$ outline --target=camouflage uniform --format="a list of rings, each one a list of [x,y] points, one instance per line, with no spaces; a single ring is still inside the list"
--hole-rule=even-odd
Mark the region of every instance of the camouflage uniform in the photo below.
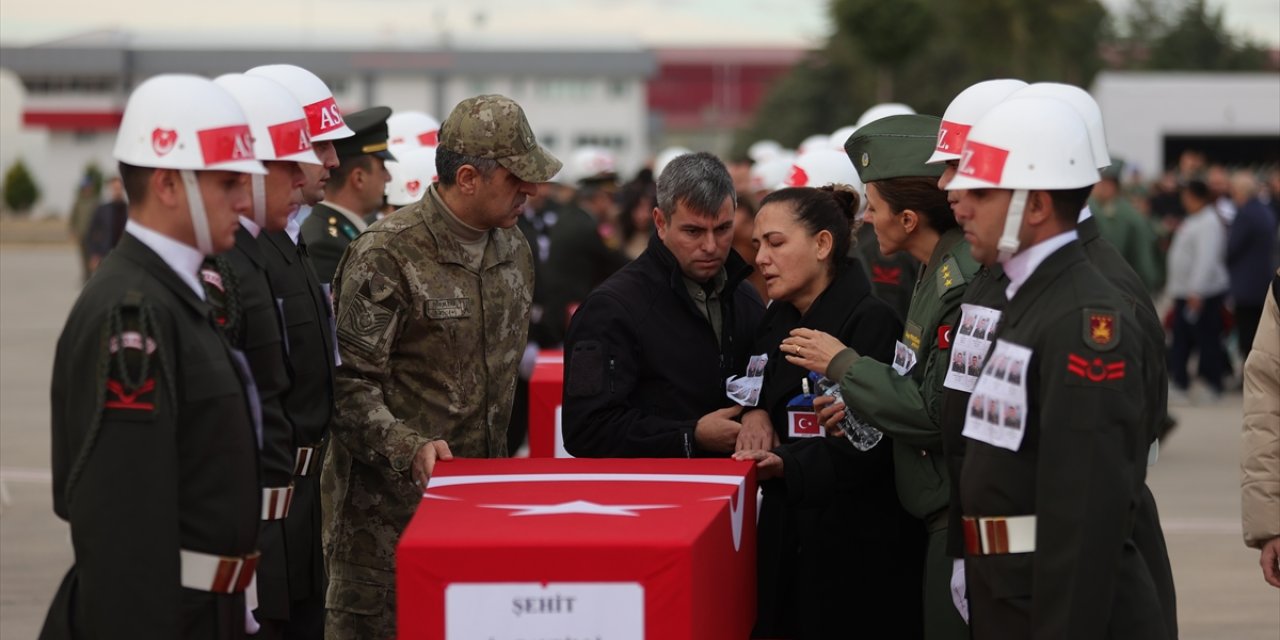
[[[447,225],[448,211],[435,185],[424,199],[377,222],[351,243],[336,272],[337,328],[341,362],[336,374],[336,403],[331,445],[321,475],[323,538],[328,575],[326,636],[332,638],[382,638],[395,636],[395,546],[421,500],[421,488],[414,485],[410,466],[421,447],[433,440],[444,440],[459,457],[506,457],[506,431],[522,353],[526,344],[533,285],[533,261],[529,246],[517,228],[491,228],[478,271]],[[522,179],[542,181],[559,168],[559,162],[536,146],[522,112],[518,115],[523,127],[510,128],[510,114],[475,108],[484,97],[461,103],[442,128],[441,145],[470,156],[492,157]],[[460,111],[464,129],[449,131]],[[467,144],[481,137],[487,138],[477,146]]]

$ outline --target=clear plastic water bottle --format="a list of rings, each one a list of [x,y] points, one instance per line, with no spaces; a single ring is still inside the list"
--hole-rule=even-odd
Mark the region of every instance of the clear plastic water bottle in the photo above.
[[[844,403],[839,385],[825,377],[810,373],[820,394],[825,396],[832,397],[836,403],[845,404],[844,415],[841,421],[841,429],[846,437],[854,447],[861,451],[867,451],[875,447],[883,437],[883,433],[860,418],[856,417],[851,407]]]

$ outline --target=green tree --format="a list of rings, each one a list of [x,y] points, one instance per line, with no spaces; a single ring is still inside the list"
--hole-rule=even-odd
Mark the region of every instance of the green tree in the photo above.
[[[1222,8],[1211,9],[1204,0],[1189,0],[1179,11],[1177,20],[1150,44],[1150,57],[1146,66],[1151,69],[1172,70],[1259,70],[1265,68],[1266,60],[1264,49],[1249,41],[1235,36],[1225,28]]]
[[[910,59],[921,51],[933,27],[935,15],[934,9],[923,0],[897,0],[890,2],[879,0],[832,0],[831,11],[836,27],[836,38],[844,38],[853,43],[876,69],[876,101],[887,102],[894,99],[894,75]]]
[[[17,213],[27,213],[40,197],[40,190],[23,161],[18,158],[6,173],[3,182],[3,201],[9,209]]]

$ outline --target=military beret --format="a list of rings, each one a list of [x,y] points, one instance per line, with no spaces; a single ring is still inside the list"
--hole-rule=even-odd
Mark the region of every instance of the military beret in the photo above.
[[[1111,165],[1100,170],[1101,178],[1108,179],[1116,181],[1120,181],[1122,176],[1125,165],[1124,161],[1112,155],[1111,160]]]
[[[376,106],[346,115],[344,119],[347,126],[353,131],[354,135],[334,141],[334,146],[340,161],[366,154],[371,155],[387,160],[396,160],[388,150],[388,131],[387,120],[393,112],[390,108],[383,106]]]
[[[493,159],[520,179],[529,182],[547,182],[563,167],[561,161],[538,144],[523,110],[516,102],[504,96],[491,94],[468,98],[457,105],[439,129],[438,147],[465,156]]]
[[[863,183],[898,177],[939,177],[946,167],[942,163],[931,165],[925,164],[935,150],[941,120],[937,117],[917,114],[891,116],[874,121],[856,130],[845,143],[844,148],[857,171]]]

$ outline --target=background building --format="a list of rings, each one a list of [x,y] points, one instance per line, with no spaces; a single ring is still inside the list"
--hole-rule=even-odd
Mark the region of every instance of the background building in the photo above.
[[[292,63],[309,69],[329,83],[341,108],[347,112],[382,104],[397,110],[423,110],[441,119],[463,98],[482,93],[501,93],[516,99],[525,109],[541,143],[563,157],[578,145],[593,144],[613,149],[624,172],[636,171],[649,158],[651,137],[646,83],[656,68],[654,53],[636,46],[583,49],[392,49],[362,48],[317,50],[264,48],[167,48],[134,46],[121,34],[99,34],[56,44],[27,47],[0,47],[0,66],[12,74],[0,89],[6,95],[0,105],[0,150],[0,176],[16,158],[23,157],[45,193],[36,211],[63,215],[69,208],[75,187],[87,164],[95,163],[109,174],[113,171],[112,146],[128,94],[140,81],[159,73],[184,72],[212,77],[270,63]]]

